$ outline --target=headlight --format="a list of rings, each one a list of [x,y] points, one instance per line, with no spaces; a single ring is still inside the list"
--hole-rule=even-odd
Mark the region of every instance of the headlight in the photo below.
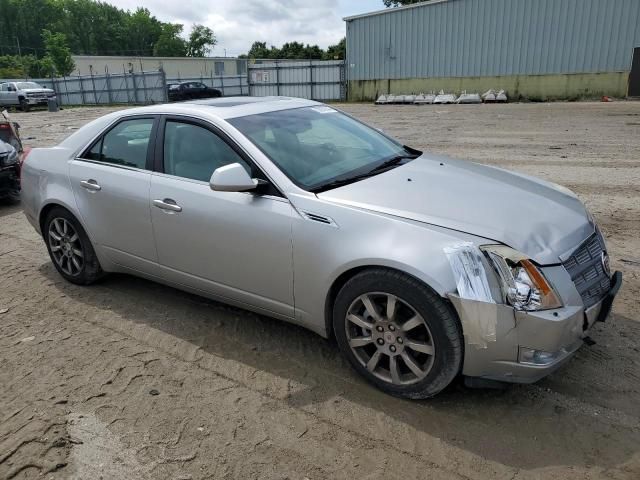
[[[488,245],[480,248],[490,260],[499,276],[503,293],[507,302],[517,310],[529,311],[550,309],[562,307],[562,302],[542,273],[532,262],[529,258],[517,251],[503,245]]]

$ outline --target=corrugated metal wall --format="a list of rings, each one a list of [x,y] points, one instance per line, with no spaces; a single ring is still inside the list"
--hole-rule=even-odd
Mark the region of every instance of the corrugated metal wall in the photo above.
[[[325,61],[313,60],[311,61],[291,61],[264,63],[249,65],[248,70],[250,89],[250,95],[259,96],[280,95],[319,100],[345,100],[344,77],[344,61]]]
[[[411,8],[391,9],[386,13],[347,20],[347,80],[516,75],[630,71],[633,46],[640,46],[640,0],[450,0]]]

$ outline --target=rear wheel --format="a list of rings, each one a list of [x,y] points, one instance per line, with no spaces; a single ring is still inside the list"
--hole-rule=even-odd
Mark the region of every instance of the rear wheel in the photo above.
[[[75,284],[88,285],[95,282],[103,276],[103,272],[91,243],[83,228],[71,213],[62,208],[54,208],[46,217],[43,233],[49,254],[58,272],[67,280]]]
[[[459,372],[462,362],[462,336],[458,320],[450,305],[428,287],[412,277],[391,270],[373,269],[358,274],[346,283],[339,293],[334,306],[334,329],[338,343],[343,353],[358,372],[383,391],[398,396],[417,399],[431,397],[446,387]]]

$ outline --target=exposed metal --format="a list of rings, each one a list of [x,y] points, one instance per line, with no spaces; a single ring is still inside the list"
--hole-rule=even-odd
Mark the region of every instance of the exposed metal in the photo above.
[[[318,100],[346,100],[346,94],[344,86],[344,61],[326,61],[313,60],[309,61],[292,61],[264,63],[249,65],[248,70],[250,89],[250,96],[262,96],[279,95]]]
[[[632,0],[444,0],[396,8],[346,18],[348,80],[489,76],[526,74],[530,75],[630,71],[633,46],[640,46],[640,2]]]

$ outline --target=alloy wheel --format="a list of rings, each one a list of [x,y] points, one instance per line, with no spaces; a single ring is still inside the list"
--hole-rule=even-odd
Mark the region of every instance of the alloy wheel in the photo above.
[[[84,254],[79,236],[72,225],[68,220],[59,217],[54,219],[49,223],[48,240],[50,249],[53,259],[63,272],[71,276],[76,276],[81,272],[84,262]]]
[[[394,295],[381,292],[371,292],[359,296],[351,305],[347,311],[345,325],[348,344],[357,359],[371,374],[384,381],[394,385],[408,385],[424,379],[432,368],[435,356],[434,341],[428,326],[423,317],[409,303]]]

